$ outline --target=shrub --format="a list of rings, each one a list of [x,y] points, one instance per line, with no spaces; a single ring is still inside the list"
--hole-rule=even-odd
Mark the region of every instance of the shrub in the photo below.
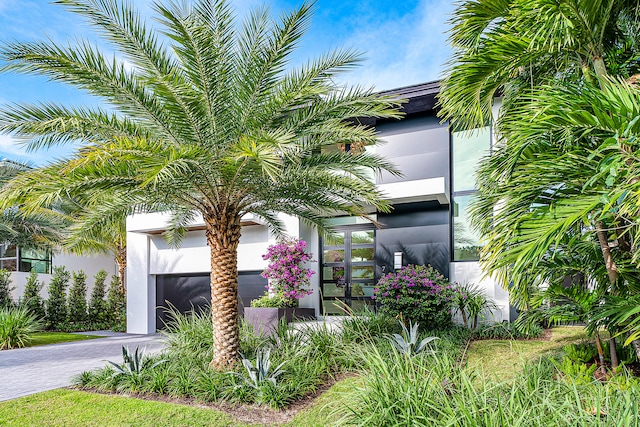
[[[290,306],[290,301],[281,294],[272,294],[274,295],[265,294],[259,298],[251,301],[251,307],[262,308],[282,308]]]
[[[311,289],[305,289],[309,284],[309,278],[316,273],[309,268],[303,267],[303,264],[312,260],[312,255],[306,252],[307,244],[305,240],[291,239],[286,239],[274,245],[269,246],[267,252],[262,258],[269,261],[268,267],[263,271],[262,276],[270,280],[267,289],[270,294],[282,295],[287,302],[286,306],[293,307],[298,306],[298,300],[303,297],[312,293]]]
[[[0,308],[7,308],[15,306],[11,296],[11,292],[16,288],[11,286],[11,273],[5,269],[0,269]]]
[[[387,274],[380,279],[374,290],[374,297],[381,305],[381,312],[393,316],[401,316],[405,319],[420,323],[430,329],[446,328],[452,324],[451,313],[453,290],[452,285],[436,270],[430,266],[409,265],[396,272]]]
[[[122,331],[126,330],[126,297],[121,287],[118,277],[114,275],[111,280],[109,286],[106,305],[110,323],[111,323],[114,330]]]
[[[461,315],[464,326],[474,329],[478,327],[478,319],[487,311],[492,312],[498,308],[494,301],[486,295],[484,291],[478,287],[472,284],[455,284],[452,296],[452,301],[453,309]]]
[[[11,308],[0,308],[0,349],[7,349],[23,347],[28,344],[31,339],[32,334],[40,330],[41,325],[38,319],[24,307],[15,307]]]
[[[107,307],[105,298],[106,290],[105,282],[108,275],[105,270],[100,270],[94,277],[94,285],[91,293],[88,310],[88,316],[90,321],[93,322],[102,323],[108,320]]]
[[[536,324],[532,324],[528,328],[524,329],[516,327],[513,323],[502,322],[486,325],[482,325],[471,331],[473,339],[489,339],[504,340],[527,339],[531,339],[540,337],[544,331],[542,327]]]
[[[86,295],[87,291],[86,280],[86,274],[81,270],[78,272],[72,272],[72,285],[69,291],[68,300],[68,321],[77,324],[81,324],[85,322],[87,318],[87,310]]]
[[[68,286],[70,278],[70,275],[64,266],[59,266],[54,268],[53,272],[53,276],[49,284],[48,290],[49,294],[46,303],[46,318],[47,328],[52,329],[58,329],[64,326],[67,319],[66,290]]]
[[[44,283],[38,281],[38,273],[32,269],[26,281],[23,296],[20,302],[20,306],[25,308],[39,320],[45,320],[45,314],[44,301],[40,294],[43,284]]]

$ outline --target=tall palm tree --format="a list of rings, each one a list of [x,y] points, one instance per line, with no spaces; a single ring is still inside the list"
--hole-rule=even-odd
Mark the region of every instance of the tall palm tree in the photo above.
[[[0,130],[29,138],[31,148],[79,140],[86,144],[71,159],[52,166],[60,171],[64,185],[57,194],[109,189],[109,199],[91,204],[97,209],[86,212],[85,221],[89,222],[124,211],[168,210],[173,214],[169,239],[178,243],[189,221],[200,215],[206,224],[205,237],[211,253],[211,285],[215,356],[211,366],[221,370],[236,359],[239,342],[237,318],[237,253],[243,215],[251,213],[264,219],[277,233],[284,230],[276,212],[292,214],[325,230],[327,214],[368,215],[364,204],[386,212],[390,208],[369,178],[371,170],[396,172],[391,164],[371,152],[348,153],[326,149],[347,143],[373,145],[379,142],[374,129],[359,122],[362,117],[399,118],[398,101],[363,88],[337,86],[334,77],[360,63],[359,53],[337,50],[296,68],[289,68],[293,53],[310,20],[312,5],[307,3],[273,21],[267,8],[254,9],[238,26],[228,0],[202,0],[153,3],[159,28],[148,27],[128,3],[115,0],[60,0],[72,12],[86,19],[118,53],[110,58],[91,42],[82,40],[69,47],[50,42],[10,43],[0,49],[0,58],[7,62],[6,70],[37,74],[72,84],[99,97],[111,105],[112,109],[70,108],[55,104],[17,105],[0,111]],[[26,174],[4,194],[19,199],[25,186],[35,182]]]

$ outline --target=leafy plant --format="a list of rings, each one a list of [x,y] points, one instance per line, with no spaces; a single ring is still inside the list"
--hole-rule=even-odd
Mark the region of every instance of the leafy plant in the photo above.
[[[114,275],[111,279],[107,294],[107,300],[106,305],[110,323],[112,323],[114,330],[126,330],[126,296],[123,291],[118,277]]]
[[[269,264],[262,274],[262,276],[268,279],[267,291],[272,294],[279,296],[285,300],[285,307],[294,307],[298,305],[298,300],[303,297],[312,293],[312,290],[306,288],[309,284],[309,279],[315,272],[309,268],[303,267],[304,264],[313,260],[312,254],[306,252],[307,245],[306,241],[298,239],[284,239],[276,244],[269,246],[266,253],[261,257],[265,260],[269,260]]]
[[[91,293],[88,310],[88,316],[90,321],[95,322],[103,322],[108,320],[107,309],[107,304],[105,299],[106,289],[105,283],[108,273],[104,270],[100,270],[94,277],[94,285]]]
[[[11,292],[16,288],[11,286],[11,273],[5,269],[0,269],[0,308],[5,308],[12,307],[15,305],[11,296]]]
[[[38,319],[43,320],[45,319],[45,314],[44,301],[40,294],[42,288],[44,284],[38,280],[38,274],[35,270],[31,270],[25,284],[25,287],[22,298],[20,301],[20,306],[24,307]]]
[[[53,276],[49,284],[48,291],[49,295],[46,304],[46,318],[47,328],[52,329],[60,328],[66,322],[67,318],[66,290],[68,286],[70,278],[70,274],[64,266],[57,266],[59,267],[54,267]]]
[[[597,350],[594,344],[589,342],[580,343],[570,344],[563,347],[563,350],[565,354],[565,357],[574,362],[584,364],[594,362],[597,355]]]
[[[24,307],[0,308],[0,349],[7,349],[23,347],[29,343],[33,334],[41,329],[42,325],[35,315],[31,313]]]
[[[542,327],[536,324],[527,324],[527,328],[520,328],[512,323],[506,322],[497,323],[482,325],[472,330],[472,338],[477,339],[504,339],[508,340],[523,339],[531,339],[540,337],[544,331]]]
[[[146,357],[144,348],[142,351],[137,346],[133,355],[127,346],[122,346],[123,363],[119,364],[111,361],[106,361],[115,369],[114,376],[124,375],[129,376],[137,376],[143,373],[147,369],[151,369],[166,362],[166,359],[161,359],[157,361],[153,361],[153,359]]]
[[[284,297],[285,296],[281,293],[272,294],[266,293],[259,298],[251,301],[251,307],[262,308],[283,308],[291,306],[291,300]]]
[[[284,373],[281,369],[285,362],[282,363],[272,370],[271,365],[270,357],[271,353],[271,349],[267,347],[256,351],[256,360],[255,365],[248,359],[241,355],[242,363],[246,371],[248,378],[237,372],[231,372],[231,374],[240,378],[244,379],[246,384],[258,390],[263,383],[268,382],[276,386],[277,377]]]
[[[381,278],[374,289],[374,297],[381,305],[380,312],[394,317],[402,315],[402,317],[411,321],[418,321],[428,328],[432,329],[445,328],[452,324],[451,313],[453,289],[450,283],[436,270],[430,266],[408,265],[396,272],[389,273]]]
[[[425,338],[418,343],[419,336],[418,331],[419,325],[418,323],[412,324],[409,321],[409,329],[400,321],[402,328],[402,335],[398,334],[387,335],[387,337],[397,351],[406,355],[413,355],[429,349],[429,343],[440,338],[432,336]]]
[[[490,298],[486,294],[483,290],[473,284],[466,283],[455,285],[452,297],[452,302],[454,310],[460,313],[464,325],[473,329],[477,328],[479,317],[483,315],[486,311],[492,312],[498,308],[495,302]]]
[[[87,311],[86,294],[87,292],[86,275],[81,269],[80,271],[72,273],[72,283],[68,297],[68,321],[77,324],[81,324],[87,320]]]

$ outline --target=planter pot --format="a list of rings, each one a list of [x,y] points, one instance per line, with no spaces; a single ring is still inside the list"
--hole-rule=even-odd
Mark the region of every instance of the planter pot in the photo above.
[[[244,317],[246,322],[252,327],[255,334],[258,335],[270,336],[274,335],[280,320],[284,318],[288,323],[295,319],[306,320],[311,320],[315,319],[315,311],[311,308],[269,308],[247,307],[244,310]]]

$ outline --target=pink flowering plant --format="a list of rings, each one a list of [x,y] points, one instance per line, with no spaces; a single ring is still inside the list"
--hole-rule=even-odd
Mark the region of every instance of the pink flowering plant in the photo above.
[[[311,276],[316,273],[308,268],[303,267],[305,263],[313,261],[313,256],[306,251],[307,247],[307,242],[300,239],[285,239],[276,244],[269,246],[266,254],[262,255],[263,259],[269,261],[268,267],[263,271],[262,276],[269,279],[267,290],[269,295],[274,295],[283,297],[287,307],[297,307],[299,299],[312,293],[312,290],[307,288],[309,286]]]
[[[454,293],[454,288],[444,276],[431,266],[408,265],[396,272],[389,273],[381,278],[374,289],[374,294],[373,298],[381,304],[380,311],[391,316],[397,316],[401,315],[403,319],[421,323],[420,325],[430,329],[438,329],[452,325],[452,309]]]

